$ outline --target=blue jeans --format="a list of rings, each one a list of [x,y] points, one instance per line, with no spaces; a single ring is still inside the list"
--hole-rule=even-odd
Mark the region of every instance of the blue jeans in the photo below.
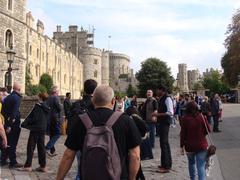
[[[200,151],[202,152],[194,153],[188,153],[187,155],[188,159],[189,169],[190,178],[191,180],[195,180],[196,178],[196,170],[197,168],[198,180],[206,180],[206,176],[205,167],[206,161],[207,151]]]
[[[151,122],[147,122],[147,126],[149,133],[150,143],[152,148],[154,148],[155,144],[155,135],[156,129],[155,131],[156,127],[155,123]]]
[[[46,150],[50,150],[50,149],[54,148],[54,146],[57,141],[60,137],[60,135],[59,134],[55,134],[57,135],[50,136],[50,139],[46,146]]]
[[[78,166],[77,170],[77,174],[75,180],[80,180],[80,172],[81,170],[80,165],[81,153],[79,150],[76,155],[77,161],[77,166]]]

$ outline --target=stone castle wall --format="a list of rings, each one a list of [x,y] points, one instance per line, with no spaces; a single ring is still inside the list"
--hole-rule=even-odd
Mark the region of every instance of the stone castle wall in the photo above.
[[[32,79],[32,84],[38,84],[40,77],[43,73],[47,73],[53,77],[54,84],[58,86],[60,90],[60,94],[63,95],[67,92],[71,92],[74,99],[75,98],[79,98],[83,87],[83,65],[77,57],[71,53],[66,51],[63,46],[59,45],[53,40],[44,35],[44,24],[40,21],[37,22],[37,28],[34,27],[34,19],[30,13],[26,14],[25,10],[26,4],[25,0],[14,1],[11,10],[8,9],[8,0],[2,0],[0,3],[0,24],[1,22],[0,31],[0,67],[5,70],[7,69],[8,65],[6,57],[6,50],[10,49],[6,45],[6,31],[9,30],[12,32],[12,42],[16,55],[15,60],[13,64],[13,68],[18,68],[19,70],[13,72],[13,82],[16,81],[22,85],[22,92],[25,93],[25,76],[26,66],[29,66]],[[0,76],[0,86],[4,86],[4,72],[1,71]]]
[[[0,82],[0,86],[4,86],[4,75],[6,71],[1,71],[3,70],[7,70],[8,65],[7,61],[6,52],[9,48],[9,46],[6,46],[6,32],[7,30],[11,31],[12,35],[12,40],[11,42],[13,46],[16,50],[16,55],[15,60],[13,66],[13,68],[18,68],[17,72],[16,70],[12,72],[13,76],[13,81],[17,81],[23,85],[25,84],[25,68],[26,60],[24,52],[25,52],[25,42],[26,40],[24,36],[26,29],[24,22],[25,20],[25,15],[24,17],[25,11],[25,0],[14,1],[11,8],[9,10],[7,4],[8,4],[8,0],[1,0],[0,3],[0,24],[1,22],[0,29]],[[24,85],[22,88],[24,92]]]

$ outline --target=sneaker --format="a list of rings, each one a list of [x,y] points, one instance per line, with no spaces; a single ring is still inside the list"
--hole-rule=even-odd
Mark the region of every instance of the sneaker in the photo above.
[[[52,171],[49,171],[46,167],[42,168],[44,167],[39,167],[35,169],[37,172],[48,173],[52,173]]]
[[[52,153],[51,154],[50,150],[46,150],[47,155],[51,157],[57,156],[57,153],[56,152]]]

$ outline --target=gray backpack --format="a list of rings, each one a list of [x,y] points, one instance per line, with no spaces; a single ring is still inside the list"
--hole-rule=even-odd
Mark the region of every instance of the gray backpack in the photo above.
[[[100,180],[98,179],[107,180],[120,180],[121,172],[121,161],[119,155],[118,149],[116,144],[112,127],[117,120],[118,120],[122,113],[120,112],[114,112],[112,116],[108,120],[105,125],[101,126],[94,126],[92,122],[87,113],[81,114],[79,116],[87,130],[82,151],[81,166],[81,175],[83,180]]]

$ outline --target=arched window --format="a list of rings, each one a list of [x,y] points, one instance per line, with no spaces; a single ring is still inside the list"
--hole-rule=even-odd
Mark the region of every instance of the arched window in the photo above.
[[[66,84],[67,77],[65,73],[64,78],[64,84]]]
[[[12,12],[13,6],[13,0],[8,0],[8,10],[11,10]]]
[[[12,31],[8,29],[6,32],[5,37],[5,47],[11,48],[9,47],[13,46],[13,35]]]

